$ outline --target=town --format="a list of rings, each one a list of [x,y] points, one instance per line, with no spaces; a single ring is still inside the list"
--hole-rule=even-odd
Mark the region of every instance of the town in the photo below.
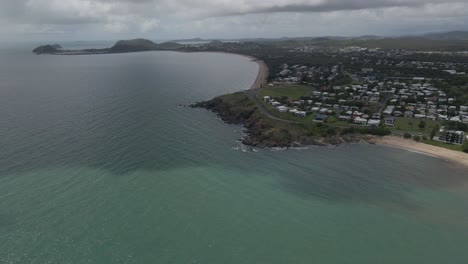
[[[451,96],[439,86],[442,78],[428,78],[416,76],[410,77],[388,77],[378,73],[372,66],[355,70],[342,64],[323,66],[292,65],[282,64],[266,89],[262,93],[262,100],[270,105],[277,113],[287,113],[292,116],[303,118],[312,116],[313,122],[321,122],[374,127],[385,126],[398,133],[418,139],[427,139],[452,144],[462,145],[466,139],[465,135],[468,122],[468,101],[464,96],[459,97]],[[396,67],[414,67],[418,69],[428,69],[452,76],[466,77],[467,63],[436,63],[420,61],[402,61],[392,65]],[[292,87],[302,87],[303,93],[295,97],[288,96],[288,89]],[[332,85],[336,80],[341,81],[347,78],[348,85]],[[278,91],[282,90],[279,96],[269,95],[268,88]],[[377,65],[387,65],[388,61],[377,60]],[[425,128],[430,124],[430,131]]]

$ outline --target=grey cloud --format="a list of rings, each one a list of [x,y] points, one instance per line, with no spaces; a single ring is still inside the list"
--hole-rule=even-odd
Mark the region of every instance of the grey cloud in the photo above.
[[[85,39],[89,36],[97,36],[101,37],[126,34],[134,36],[148,36],[152,34],[169,38],[179,38],[201,36],[205,37],[288,36],[369,34],[382,34],[400,32],[411,29],[419,32],[468,28],[468,24],[465,12],[468,7],[468,0],[427,0],[245,0],[65,0],[0,0],[0,33],[5,32],[22,36],[35,31],[39,34],[51,32],[67,34]]]
[[[338,11],[361,10],[400,7],[413,8],[422,7],[428,4],[438,3],[441,1],[433,0],[408,0],[404,1],[400,0],[329,0],[320,2],[308,1],[289,1],[290,3],[281,4],[261,5],[257,6],[253,5],[242,10],[226,10],[217,14],[219,16],[243,15],[247,14],[266,13],[279,13],[283,12],[304,13],[310,12],[311,13],[320,13]],[[468,1],[452,0],[444,0],[445,3],[467,2]]]

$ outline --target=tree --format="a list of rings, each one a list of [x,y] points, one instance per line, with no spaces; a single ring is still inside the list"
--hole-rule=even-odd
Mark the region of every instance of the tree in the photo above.
[[[433,138],[434,138],[436,134],[439,129],[439,125],[435,125],[431,131],[430,135],[430,139],[433,140]]]
[[[412,138],[416,141],[420,141],[421,139],[421,137],[417,135],[416,135]]]
[[[422,131],[426,126],[426,122],[423,120],[421,120],[418,126]]]
[[[327,130],[327,134],[331,136],[337,135],[336,134],[336,130],[332,128],[331,128]]]
[[[468,140],[465,140],[464,144],[462,146],[462,151],[466,153],[468,153]]]
[[[404,138],[409,139],[413,136],[410,135],[412,134],[406,133],[404,134]]]

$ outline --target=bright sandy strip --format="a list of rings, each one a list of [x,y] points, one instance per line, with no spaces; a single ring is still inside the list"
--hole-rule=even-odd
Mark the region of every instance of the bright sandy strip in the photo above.
[[[268,83],[269,68],[268,67],[263,60],[260,60],[254,57],[243,54],[219,51],[207,51],[210,53],[217,53],[226,54],[237,55],[248,58],[252,61],[257,63],[259,67],[259,70],[256,79],[250,88],[251,89],[256,89],[260,88],[265,87]]]
[[[254,89],[261,88],[267,85],[268,73],[268,68],[266,64],[261,60],[260,60],[253,58],[251,59],[256,62],[259,66],[259,71],[256,79],[254,83],[252,84],[251,89]]]
[[[434,156],[450,161],[452,161],[465,166],[468,167],[468,154],[439,147],[417,142],[411,139],[405,139],[401,137],[393,136],[387,136],[383,137],[374,137],[372,141],[379,144],[390,146],[417,152]]]

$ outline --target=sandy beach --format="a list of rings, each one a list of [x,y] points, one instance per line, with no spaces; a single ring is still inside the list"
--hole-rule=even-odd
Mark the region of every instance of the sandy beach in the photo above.
[[[269,70],[268,69],[267,65],[264,62],[264,61],[256,59],[257,58],[252,58],[252,60],[256,62],[259,66],[259,71],[257,77],[255,81],[250,88],[250,89],[254,89],[261,88],[267,85],[268,75]]]
[[[207,51],[210,53],[217,53],[224,54],[237,55],[248,58],[252,61],[257,63],[259,65],[259,69],[256,80],[254,82],[250,88],[251,89],[256,89],[260,88],[265,87],[268,83],[269,68],[268,67],[263,60],[260,60],[254,57],[239,53],[234,53],[218,51]]]
[[[421,153],[441,158],[448,161],[455,162],[468,168],[468,154],[439,147],[417,142],[411,139],[405,139],[401,137],[395,136],[386,136],[384,137],[375,137],[372,141],[378,144],[404,149]]]

